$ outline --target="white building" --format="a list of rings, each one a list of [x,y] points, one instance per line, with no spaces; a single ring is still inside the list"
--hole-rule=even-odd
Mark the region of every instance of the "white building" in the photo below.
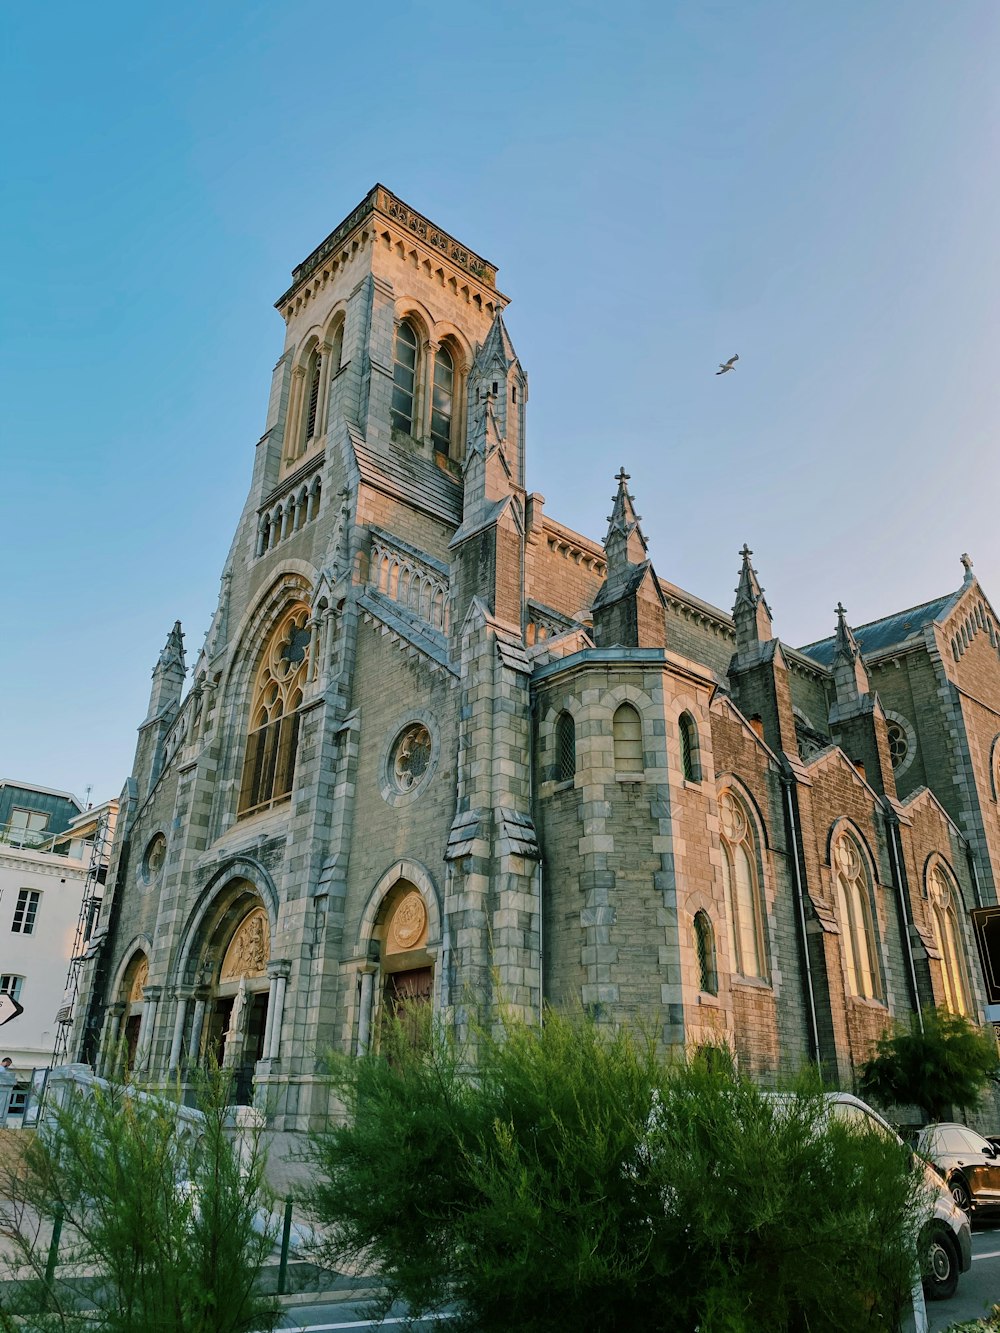
[[[85,945],[92,923],[81,910],[85,897],[100,902],[106,865],[92,864],[96,841],[100,852],[102,821],[112,834],[118,803],[113,800],[84,811],[70,795],[25,784],[4,782],[4,795],[16,790],[14,818],[6,820],[0,839],[0,989],[16,1000],[23,1010],[0,1027],[0,1056],[9,1055],[20,1078],[26,1078],[34,1068],[50,1065],[58,1034],[57,1016],[64,1004],[71,959]],[[23,837],[24,811],[35,813],[35,823],[40,825],[39,812],[51,815],[44,843],[40,827]]]

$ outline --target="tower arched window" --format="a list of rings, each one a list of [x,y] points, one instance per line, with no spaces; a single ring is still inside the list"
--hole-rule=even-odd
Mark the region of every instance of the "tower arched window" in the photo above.
[[[835,843],[832,856],[835,879],[838,914],[840,921],[847,989],[850,994],[864,998],[882,999],[882,991],[877,963],[875,930],[872,915],[870,889],[864,856],[854,838],[845,833]]]
[[[752,822],[744,805],[730,789],[720,794],[719,805],[723,884],[730,929],[731,956],[733,971],[741,976],[765,979],[767,975],[763,937],[763,914],[758,869],[758,851]]]
[[[393,428],[407,434],[413,434],[417,355],[417,335],[412,325],[405,318],[397,325],[394,343],[393,389],[391,403],[391,424]]]
[[[576,767],[575,724],[573,718],[568,712],[562,712],[558,718],[555,731],[556,751],[555,767],[556,771],[555,780],[559,782],[568,781],[574,779]]]
[[[266,807],[290,795],[293,785],[303,691],[307,679],[310,638],[308,607],[298,603],[286,612],[269,638],[255,680],[252,697],[250,724],[239,797],[238,814],[242,816]]]
[[[968,1016],[971,1012],[970,991],[959,919],[959,894],[953,879],[939,861],[928,872],[927,885],[934,936],[940,955],[945,1004],[951,1013]]]
[[[714,931],[707,913],[700,909],[695,915],[693,924],[695,949],[698,971],[700,991],[707,994],[716,995],[718,991],[718,985]]]
[[[431,411],[431,436],[434,449],[446,455],[450,453],[454,409],[455,365],[453,356],[446,346],[440,346],[435,354]]]
[[[682,776],[687,782],[701,782],[701,775],[697,729],[694,720],[689,713],[682,713],[678,720],[678,727],[680,747]]]
[[[302,444],[303,450],[317,434],[317,426],[322,366],[322,358],[318,350],[314,350],[310,357],[307,375],[307,388],[305,422]]]
[[[614,713],[612,724],[615,772],[620,773],[642,773],[644,768],[642,726],[639,712],[631,705],[623,702]]]

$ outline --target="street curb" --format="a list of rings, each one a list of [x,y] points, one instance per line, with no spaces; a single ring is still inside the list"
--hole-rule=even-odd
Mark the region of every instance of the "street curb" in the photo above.
[[[283,1308],[293,1308],[297,1306],[313,1304],[332,1304],[346,1300],[357,1301],[373,1299],[382,1293],[379,1287],[341,1287],[330,1291],[302,1292],[293,1293],[275,1297]]]

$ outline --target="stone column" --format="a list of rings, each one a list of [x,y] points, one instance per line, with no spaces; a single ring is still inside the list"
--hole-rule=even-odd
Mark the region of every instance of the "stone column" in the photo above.
[[[180,1066],[183,1035],[186,1021],[189,1001],[192,997],[190,991],[186,990],[176,989],[174,993],[176,1007],[173,1034],[168,1065],[168,1076],[172,1077],[176,1075]]]
[[[158,1005],[162,995],[162,987],[146,985],[143,995],[144,1002],[137,1042],[135,1065],[136,1070],[148,1073],[149,1058],[151,1052]]]
[[[299,450],[299,438],[305,389],[305,368],[300,365],[293,368],[289,407],[286,422],[286,435],[283,454],[285,460],[297,457]]]
[[[290,962],[286,960],[271,960],[266,967],[271,980],[271,991],[269,1003],[265,1049],[264,1055],[267,1060],[273,1061],[279,1058],[285,993],[290,969]]]
[[[188,1061],[192,1066],[197,1066],[199,1062],[201,1043],[207,1005],[205,997],[195,995],[195,1001]]]
[[[125,1005],[119,1003],[109,1007],[105,1017],[104,1030],[101,1041],[98,1074],[102,1077],[108,1077],[115,1063]]]
[[[370,1042],[373,999],[374,978],[377,966],[371,962],[362,966],[360,973],[361,987],[360,991],[358,1033],[356,1055],[362,1055],[368,1051]]]
[[[319,352],[321,359],[321,374],[317,407],[317,416],[315,434],[319,436],[326,434],[329,411],[328,391],[332,372],[331,358],[333,349],[330,343],[324,341],[319,347]]]

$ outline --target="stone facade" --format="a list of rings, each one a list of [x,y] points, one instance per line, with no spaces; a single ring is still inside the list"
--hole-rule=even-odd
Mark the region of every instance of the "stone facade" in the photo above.
[[[405,998],[423,1000],[458,1030],[497,1001],[534,1020],[545,1001],[584,1007],[604,1021],[653,1024],[667,1049],[720,1040],[764,1080],[815,1058],[845,1084],[888,1022],[932,1001],[984,1015],[983,985],[967,919],[971,906],[995,902],[1000,871],[1000,640],[997,619],[970,568],[954,594],[853,631],[841,607],[832,638],[797,650],[779,641],[747,547],[731,614],[667,582],[654,571],[623,470],[603,543],[559,525],[524,485],[527,381],[504,326],[495,269],[378,185],[295,273],[278,306],[287,327],[249,493],[222,576],[219,602],[188,686],[183,635],[176,625],[155,667],[149,712],[141,726],[77,1037],[79,1053],[105,1070],[121,1048],[152,1076],[181,1075],[213,1056],[237,1071],[240,1095],[265,1107],[276,1129],[299,1129],[327,1110],[318,1064],[324,1049],[361,1050],[378,1041],[381,1020]]]

